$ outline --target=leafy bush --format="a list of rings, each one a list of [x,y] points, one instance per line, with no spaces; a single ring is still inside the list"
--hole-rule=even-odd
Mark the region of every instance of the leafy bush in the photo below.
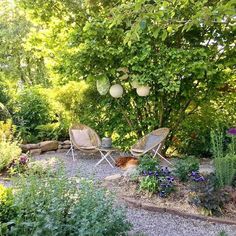
[[[15,126],[13,126],[12,122],[10,119],[5,122],[1,121],[0,122],[0,141],[3,140],[7,141],[11,141],[13,140],[13,136],[15,131]]]
[[[227,131],[227,135],[228,139],[227,143],[225,145],[224,134],[222,131],[218,132],[212,131],[211,136],[211,140],[214,159],[214,161],[215,171],[219,187],[229,186],[233,185],[233,182],[236,175],[236,155],[235,142],[236,128],[232,128]]]
[[[0,171],[4,169],[5,169],[16,157],[17,159],[21,152],[21,150],[18,145],[18,142],[13,140],[14,128],[11,121],[9,120],[5,122],[0,122]]]
[[[26,154],[22,154],[17,158],[13,159],[13,161],[9,164],[8,169],[8,173],[12,176],[16,174],[20,174],[25,172],[27,170],[28,166],[29,159],[27,155]]]
[[[56,175],[57,176],[52,178],[48,176],[39,180],[37,176],[31,176],[21,179],[17,186],[18,189],[15,194],[14,206],[17,206],[17,214],[13,219],[2,226],[2,231],[5,230],[4,235],[61,235],[82,235],[86,236],[97,235],[120,235],[130,229],[130,225],[126,220],[122,210],[115,208],[112,202],[110,194],[103,190],[97,188],[91,181],[79,180],[79,190],[75,179],[67,179],[60,170]]]
[[[149,192],[154,193],[158,192],[159,188],[159,184],[157,179],[156,176],[147,176],[143,178],[142,179],[140,183],[140,190],[147,190]]]
[[[215,171],[219,186],[219,187],[230,186],[233,184],[233,181],[236,174],[236,155],[227,155],[227,156],[219,158],[215,158],[214,161]]]
[[[17,125],[23,139],[27,142],[37,141],[36,135],[37,135],[36,127],[40,125],[46,124],[51,122],[52,121],[52,117],[50,105],[47,99],[42,92],[40,88],[41,87],[31,87],[24,90],[23,90],[19,97],[17,101],[17,105],[16,111],[14,115],[14,119],[16,124]]]
[[[174,173],[180,180],[181,181],[187,181],[189,178],[189,174],[193,171],[198,171],[199,169],[199,160],[195,158],[191,157],[189,158],[178,160],[176,164],[175,163],[175,168]]]
[[[142,156],[139,160],[139,165],[138,167],[141,174],[144,171],[155,171],[157,169],[159,162],[159,160],[158,159],[154,159],[151,155],[146,154]]]
[[[15,212],[15,210],[13,206],[13,193],[11,188],[7,188],[0,184],[0,224],[9,221],[14,216]],[[0,233],[1,235],[1,231]]]
[[[180,124],[180,128],[176,134],[174,141],[174,145],[180,153],[188,155],[192,155],[200,157],[212,157],[212,146],[209,141],[211,138],[211,130],[219,130],[219,123],[220,125],[220,129],[223,130],[235,123],[236,115],[235,111],[236,101],[236,93],[226,93],[228,92],[222,94],[215,99],[210,101],[206,101],[205,103],[201,105],[200,109],[198,109],[196,113],[188,116]],[[225,142],[227,141],[226,134],[223,132],[224,148],[225,150]],[[219,109],[219,107],[224,107],[224,109]]]
[[[224,138],[223,133],[222,131],[218,131],[218,132],[212,130],[211,133],[211,141],[213,157],[215,158],[219,158],[223,157],[225,153],[224,146]]]
[[[229,197],[227,193],[222,189],[217,189],[216,186],[216,180],[215,176],[211,175],[207,177],[209,178],[205,178],[204,181],[193,181],[192,184],[192,188],[193,192],[190,196],[189,202],[203,209],[205,214],[210,215],[220,215],[222,212],[222,207],[223,209],[225,203],[229,202]]]

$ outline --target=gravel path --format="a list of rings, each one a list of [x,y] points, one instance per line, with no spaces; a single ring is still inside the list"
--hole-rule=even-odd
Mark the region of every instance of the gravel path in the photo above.
[[[215,224],[202,221],[198,220],[188,219],[166,213],[162,213],[152,212],[141,209],[137,209],[126,206],[125,207],[127,211],[127,216],[130,221],[133,225],[133,229],[131,233],[140,233],[140,235],[153,236],[218,236],[220,232],[224,231],[229,236],[236,236],[236,226],[232,226],[223,224]],[[40,162],[47,166],[53,165],[59,160],[65,163],[66,172],[70,177],[77,175],[88,178],[93,178],[96,180],[101,180],[105,177],[113,174],[122,173],[122,171],[116,168],[111,168],[107,162],[103,162],[95,168],[95,164],[99,161],[99,156],[90,156],[87,154],[77,153],[76,161],[73,161],[71,156],[65,156],[65,153],[53,153],[38,156],[34,158],[36,162]]]

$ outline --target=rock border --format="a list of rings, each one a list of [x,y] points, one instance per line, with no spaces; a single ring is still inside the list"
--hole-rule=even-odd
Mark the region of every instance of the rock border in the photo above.
[[[43,153],[54,153],[56,152],[58,153],[67,152],[69,148],[70,150],[71,144],[70,140],[66,140],[62,142],[61,141],[53,140],[47,140],[49,141],[44,141],[34,144],[21,144],[20,146],[22,150],[23,153],[28,153],[32,155],[39,155]]]
[[[189,218],[197,220],[207,221],[208,222],[225,224],[230,225],[236,225],[236,222],[234,221],[223,219],[219,219],[214,217],[210,217],[202,216],[194,214],[186,213],[174,209],[163,207],[159,207],[153,204],[143,203],[140,201],[134,200],[133,198],[125,196],[121,196],[120,198],[126,203],[130,206],[135,208],[139,208],[150,211],[155,212],[164,213],[168,213],[173,215],[177,215],[185,218]]]

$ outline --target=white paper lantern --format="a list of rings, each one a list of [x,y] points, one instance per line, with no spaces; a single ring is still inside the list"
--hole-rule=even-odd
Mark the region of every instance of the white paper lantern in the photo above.
[[[111,96],[115,98],[118,98],[122,96],[123,94],[123,88],[120,84],[116,84],[111,86],[109,91]]]
[[[133,80],[131,83],[132,87],[134,88],[138,88],[140,85],[138,81],[137,80]]]
[[[137,87],[136,91],[139,96],[148,96],[150,92],[150,87],[148,86],[141,86]]]

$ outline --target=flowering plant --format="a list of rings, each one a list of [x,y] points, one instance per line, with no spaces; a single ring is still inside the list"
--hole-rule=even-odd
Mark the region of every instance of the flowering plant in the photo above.
[[[22,154],[17,158],[16,158],[11,162],[9,166],[8,171],[10,175],[13,175],[17,173],[23,173],[28,167],[29,158],[27,154]]]
[[[171,173],[167,167],[156,166],[156,170],[152,171],[142,171],[142,175],[143,177],[141,180],[140,185],[140,189],[143,190],[148,190],[149,192],[158,194],[161,197],[167,197],[174,189],[174,178],[171,174]]]

